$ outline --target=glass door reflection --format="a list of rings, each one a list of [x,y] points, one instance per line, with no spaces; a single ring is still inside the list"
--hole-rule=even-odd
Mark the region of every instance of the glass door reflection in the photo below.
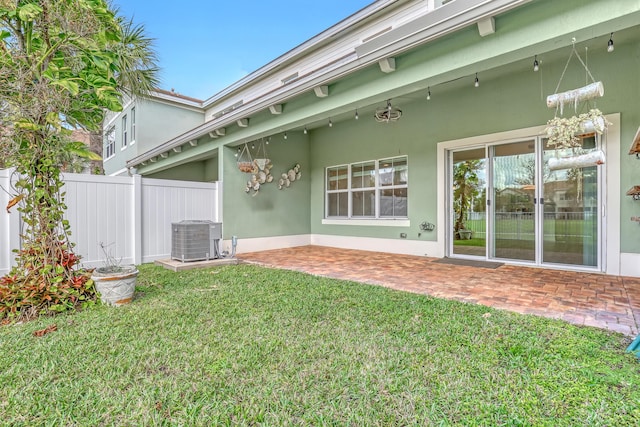
[[[487,235],[486,224],[486,170],[485,147],[481,148],[452,152],[452,181],[451,195],[453,207],[453,217],[450,222],[452,226],[451,233],[452,239],[452,255],[462,255],[486,257],[486,239]]]
[[[491,146],[492,177],[491,188],[492,225],[491,258],[507,259],[529,261],[536,261],[536,169],[535,139],[519,142]]]
[[[547,165],[550,158],[555,157],[565,158],[571,156],[586,154],[597,149],[595,136],[582,138],[582,146],[577,149],[562,149],[556,150],[544,141],[543,161],[545,166],[544,176],[543,259],[543,263],[564,264],[596,267],[598,264],[598,208],[599,204],[598,167],[593,166],[550,171]]]

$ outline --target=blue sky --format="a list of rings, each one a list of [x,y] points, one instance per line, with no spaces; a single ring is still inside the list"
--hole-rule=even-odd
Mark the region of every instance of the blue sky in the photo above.
[[[223,1],[219,0],[187,0],[177,3],[148,0],[115,0],[115,4],[119,7],[122,15],[133,18],[135,23],[144,24],[147,34],[156,39],[156,50],[160,59],[162,88],[175,90],[182,94],[202,99],[206,99],[248,74],[373,2],[373,0],[252,0]]]

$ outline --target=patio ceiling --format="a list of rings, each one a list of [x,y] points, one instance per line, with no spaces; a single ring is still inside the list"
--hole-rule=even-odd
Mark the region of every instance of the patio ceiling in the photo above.
[[[628,25],[629,16],[625,15],[619,22],[610,22],[606,30],[585,26],[581,19],[576,19],[576,32],[569,26],[552,35],[530,33],[519,28],[508,30],[518,32],[518,41],[506,40],[511,34],[499,32],[481,40],[475,27],[469,27],[454,34],[447,35],[436,45],[397,57],[398,70],[384,75],[375,63],[355,74],[346,76],[329,85],[329,97],[317,98],[308,92],[285,103],[285,114],[271,116],[267,110],[256,110],[252,115],[266,114],[269,119],[254,127],[253,115],[248,127],[236,128],[234,112],[192,130],[157,148],[130,161],[128,165],[133,166],[191,140],[196,140],[221,127],[226,128],[225,137],[206,143],[209,150],[225,146],[235,146],[250,140],[256,140],[285,132],[303,131],[305,127],[310,130],[327,125],[330,118],[334,123],[353,119],[356,109],[362,118],[371,117],[376,108],[382,106],[389,97],[401,108],[403,103],[426,98],[428,87],[434,96],[443,91],[456,90],[468,85],[472,88],[474,75],[477,71],[482,84],[495,80],[503,76],[533,68],[533,55],[537,55],[544,73],[545,64],[567,59],[573,39],[567,34],[576,34],[577,48],[586,53],[600,49],[605,49],[610,31]],[[618,46],[633,40],[638,29],[634,27],[615,32],[614,39]],[[201,155],[205,148],[199,147],[187,156],[182,153],[180,163],[188,162],[188,157]],[[306,97],[314,100],[309,105],[291,109],[297,101]],[[172,166],[166,160],[153,164],[154,171]],[[364,79],[360,86],[353,83],[358,78]],[[449,48],[460,46],[459,52]],[[503,53],[494,54],[496,47]],[[428,57],[434,53],[441,56]],[[474,45],[483,46],[475,50]],[[417,60],[411,56],[426,59]],[[514,14],[519,10],[506,13]],[[239,113],[238,117],[246,117]],[[402,62],[406,59],[407,66]]]

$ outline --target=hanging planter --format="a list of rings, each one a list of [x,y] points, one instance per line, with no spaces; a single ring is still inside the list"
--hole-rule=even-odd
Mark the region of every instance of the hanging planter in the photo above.
[[[254,167],[253,160],[247,144],[245,143],[237,160],[237,166],[240,171],[246,173],[251,173]]]
[[[274,178],[271,174],[271,170],[273,166],[271,161],[268,157],[266,151],[265,142],[261,141],[258,149],[255,155],[262,157],[257,157],[251,161],[249,165],[243,165],[243,169],[241,170],[251,174],[250,180],[248,180],[244,190],[246,194],[251,194],[251,196],[255,196],[259,194],[259,191],[262,185],[272,182]]]
[[[256,157],[253,161],[254,166],[259,169],[253,173],[257,173],[260,171],[267,171],[271,166],[271,161],[268,157],[266,150],[266,145],[264,141],[261,141],[256,153]]]
[[[582,146],[581,138],[585,135],[592,134],[602,135],[610,124],[599,109],[593,109],[588,112],[579,115],[566,118],[556,117],[548,121],[546,130],[549,144],[557,149],[569,149],[580,150]],[[588,153],[578,154],[572,156],[561,158],[553,158],[549,159],[548,164],[550,170],[556,170],[587,167],[605,164],[605,156],[603,150],[595,150]]]
[[[590,100],[604,96],[604,87],[601,81],[596,81],[576,49],[574,44],[557,86],[555,93],[547,97],[547,107],[556,108],[555,117],[547,122],[546,132],[548,139],[548,144],[556,149],[556,156],[548,160],[548,166],[550,170],[581,168],[605,164],[605,158],[604,152],[598,149],[585,152],[582,141],[585,136],[604,134],[610,124],[598,108],[591,108],[588,112],[568,117],[558,117],[563,114],[564,104],[573,104],[574,111],[578,111],[578,105],[583,102],[588,106]],[[559,93],[558,91],[571,60],[574,54],[582,65],[591,81],[589,85]],[[559,158],[557,154],[559,150],[571,150],[573,155]]]
[[[601,111],[597,109],[591,109],[589,112],[570,117],[555,117],[547,122],[547,126],[546,131],[549,144],[553,146],[557,149],[568,148],[577,148],[581,146],[581,137],[586,134],[590,134],[594,133],[600,135],[605,132],[610,123],[606,119]]]

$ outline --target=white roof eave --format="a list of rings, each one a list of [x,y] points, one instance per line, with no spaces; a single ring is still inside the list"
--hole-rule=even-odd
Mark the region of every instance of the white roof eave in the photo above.
[[[246,118],[275,104],[281,104],[320,85],[328,84],[348,75],[377,63],[381,59],[401,53],[467,26],[472,25],[481,20],[520,6],[533,0],[457,0],[442,7],[443,13],[432,15],[433,12],[418,18],[356,48],[354,59],[319,76],[309,76],[247,103],[227,114],[207,122],[152,149],[128,161],[126,167],[135,167],[141,163],[195,139],[199,138],[214,130],[231,125],[241,118]],[[415,31],[416,21],[420,21],[420,25],[424,25],[423,30]],[[245,78],[236,84],[246,83]],[[459,6],[453,9],[452,5]]]

